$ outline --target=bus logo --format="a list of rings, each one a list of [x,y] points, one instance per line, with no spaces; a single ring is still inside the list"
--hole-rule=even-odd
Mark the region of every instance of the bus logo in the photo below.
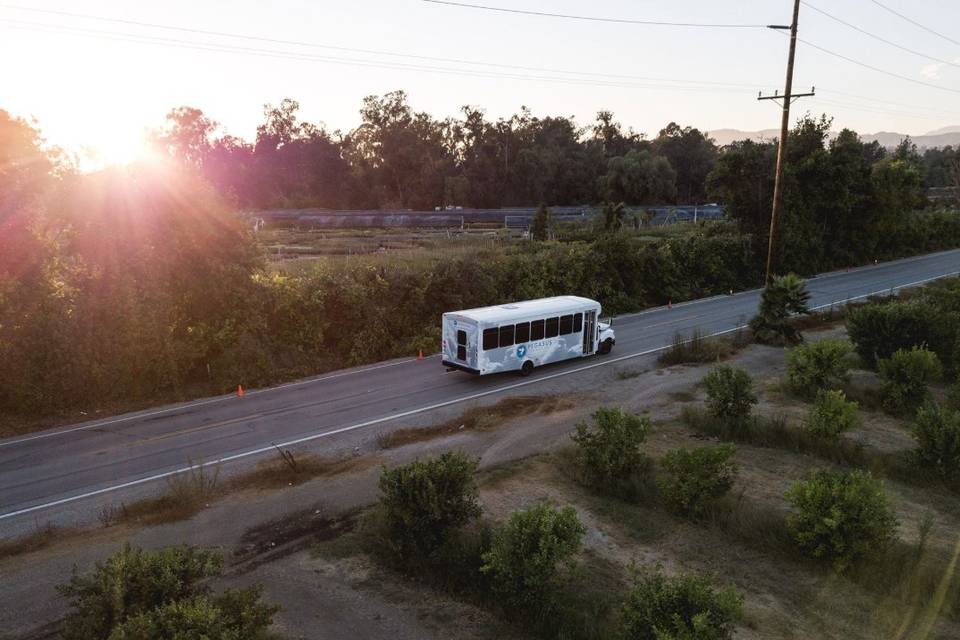
[[[526,345],[520,345],[517,349],[517,357],[522,359],[525,355],[527,350]]]

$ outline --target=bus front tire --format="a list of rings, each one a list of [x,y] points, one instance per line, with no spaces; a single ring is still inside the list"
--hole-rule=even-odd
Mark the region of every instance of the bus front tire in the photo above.
[[[601,343],[598,349],[598,354],[603,355],[609,354],[612,348],[612,344],[611,344],[610,340],[606,340]]]
[[[534,368],[533,362],[528,360],[523,363],[520,371],[520,375],[524,377],[529,376],[532,372]]]

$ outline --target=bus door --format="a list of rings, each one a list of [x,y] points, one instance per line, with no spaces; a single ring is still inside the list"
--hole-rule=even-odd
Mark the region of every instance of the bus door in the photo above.
[[[589,310],[584,313],[583,332],[583,355],[593,354],[596,349],[596,310]]]

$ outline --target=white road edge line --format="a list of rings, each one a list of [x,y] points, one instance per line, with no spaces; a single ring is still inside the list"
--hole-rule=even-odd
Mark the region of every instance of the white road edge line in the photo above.
[[[291,440],[220,458],[214,461],[193,465],[76,495],[6,513],[0,515],[0,520],[6,519],[155,481],[204,467],[219,465],[249,457],[323,438],[449,406],[548,380],[655,353],[670,348],[672,344],[659,347],[552,374],[512,384],[463,397],[336,429]],[[960,274],[960,270],[953,272],[871,292],[811,308],[812,311],[865,298],[870,296],[911,287],[928,282]],[[745,324],[709,334],[705,337],[712,337],[740,330],[749,326]]]

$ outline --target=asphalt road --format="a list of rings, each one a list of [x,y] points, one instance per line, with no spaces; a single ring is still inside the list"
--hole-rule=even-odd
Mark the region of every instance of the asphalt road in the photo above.
[[[529,379],[507,374],[480,377],[444,369],[438,356],[389,362],[343,371],[275,387],[247,392],[243,399],[230,395],[144,411],[0,441],[0,531],[9,530],[16,522],[44,520],[57,510],[75,508],[82,503],[136,487],[145,488],[185,469],[192,460],[216,465],[254,461],[275,451],[274,446],[290,447],[366,428],[388,429],[400,419],[443,407],[517,389],[532,394],[545,381],[652,353],[669,345],[676,331],[687,333],[697,328],[708,334],[730,332],[745,324],[757,308],[759,290],[683,303],[616,318],[617,343],[612,354],[574,360],[536,370]],[[808,281],[812,307],[819,308],[916,285],[937,278],[960,273],[960,249],[819,276]]]

